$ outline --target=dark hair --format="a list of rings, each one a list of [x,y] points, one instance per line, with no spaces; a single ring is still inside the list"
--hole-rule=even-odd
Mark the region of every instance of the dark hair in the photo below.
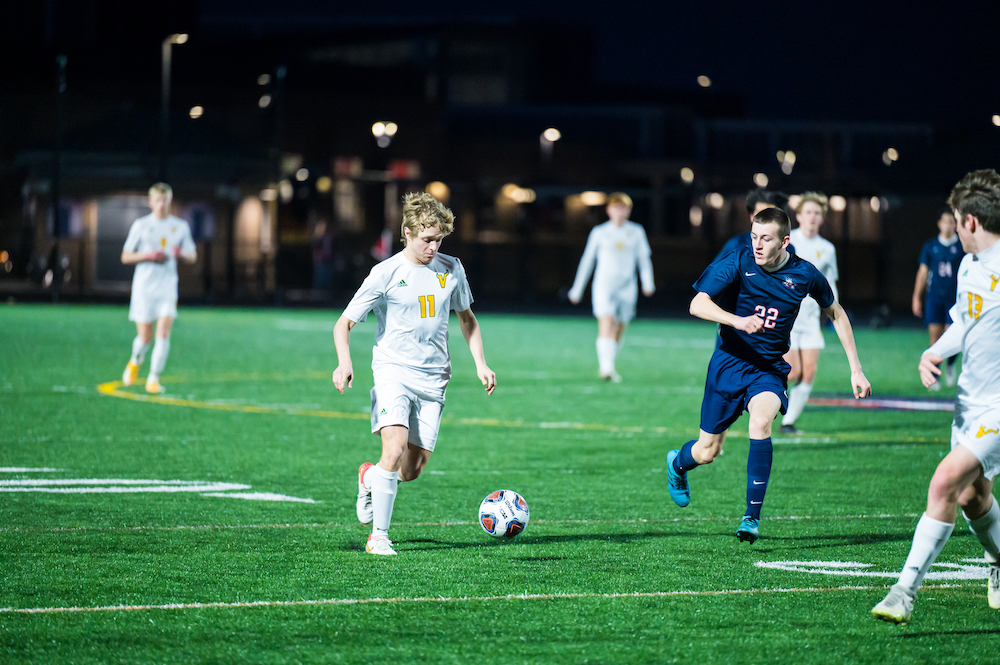
[[[994,169],[983,169],[969,172],[953,189],[947,201],[948,205],[962,216],[971,215],[976,218],[985,231],[1000,235],[1000,175]]]
[[[758,188],[759,189],[750,190],[747,194],[747,212],[752,215],[758,203],[765,203],[783,209],[788,203],[789,197],[782,192],[774,191],[770,191]]]
[[[780,208],[768,208],[761,211],[753,217],[752,223],[765,224],[776,223],[778,227],[778,234],[779,238],[783,238],[789,235],[790,231],[790,221],[788,215]]]

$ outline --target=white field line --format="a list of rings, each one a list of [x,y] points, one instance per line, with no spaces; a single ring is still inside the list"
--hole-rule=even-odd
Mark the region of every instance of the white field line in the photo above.
[[[769,594],[812,593],[884,589],[885,585],[875,586],[856,586],[718,590],[704,591],[688,591],[684,590],[622,593],[598,593],[592,592],[537,594],[515,594],[492,596],[389,598],[322,599],[317,600],[221,602],[191,603],[176,603],[156,605],[128,605],[81,607],[15,608],[0,608],[0,614],[20,613],[27,614],[85,612],[102,612],[231,608],[280,607],[335,605],[444,603],[583,599],[614,599],[723,596]],[[937,589],[963,586],[952,584],[926,585],[924,589],[933,588]]]
[[[319,528],[353,528],[358,526],[357,522],[349,523],[288,523],[227,525],[119,526],[39,527],[1,527],[0,533],[7,532],[102,532],[125,531],[170,531],[195,530],[266,529]],[[692,517],[690,518],[638,519],[619,520],[608,519],[532,520],[531,524],[565,525],[578,524],[660,524],[690,522],[707,522],[732,521],[733,517]],[[877,519],[911,519],[919,516],[918,512],[902,514],[876,514],[813,516],[768,516],[766,520],[783,521],[812,520],[827,520],[831,521]],[[438,522],[393,523],[396,528],[417,527],[442,527],[476,525],[477,521],[444,521]]]

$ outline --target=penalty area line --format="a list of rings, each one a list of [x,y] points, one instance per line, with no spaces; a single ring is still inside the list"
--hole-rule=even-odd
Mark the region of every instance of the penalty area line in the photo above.
[[[1,527],[0,532],[21,532],[44,533],[81,532],[173,531],[263,529],[353,528],[360,526],[356,523],[274,523],[268,524],[202,525],[164,525],[49,527]],[[657,524],[732,521],[733,517],[715,517],[612,519],[597,519],[533,520],[531,524],[560,525],[593,524]],[[767,520],[780,521],[832,521],[878,519],[911,519],[919,516],[918,512],[901,514],[870,514],[815,516],[811,515],[768,516]],[[431,522],[394,523],[395,528],[465,526],[478,524],[476,521],[441,521]]]
[[[337,598],[312,600],[274,601],[207,602],[136,605],[118,605],[83,607],[0,608],[0,614],[25,614],[146,611],[155,610],[224,609],[313,606],[445,603],[550,600],[663,598],[678,597],[708,597],[771,594],[816,593],[884,589],[887,585],[870,585],[864,586],[846,585],[834,587],[819,587],[711,590],[705,591],[678,590],[672,591],[600,593],[594,592],[497,595],[488,596],[434,597],[353,598]],[[964,585],[952,584],[926,585],[924,589],[937,589],[959,587]]]

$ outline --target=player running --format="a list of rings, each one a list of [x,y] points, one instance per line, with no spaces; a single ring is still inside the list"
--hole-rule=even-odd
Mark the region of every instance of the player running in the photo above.
[[[680,450],[672,450],[667,454],[668,486],[671,497],[681,508],[691,503],[687,472],[702,464],[709,464],[720,454],[727,429],[746,410],[749,414],[750,450],[747,465],[746,512],[736,533],[739,540],[752,543],[759,538],[759,520],[772,465],[771,427],[776,414],[787,410],[786,381],[789,367],[782,357],[789,347],[790,329],[804,297],[811,295],[833,322],[850,364],[852,389],[856,399],[870,396],[871,386],[863,373],[856,349],[852,327],[845,312],[835,298],[828,280],[810,263],[787,251],[790,223],[787,215],[779,208],[768,208],[754,216],[751,231],[753,246],[730,253],[708,266],[694,286],[697,291],[689,310],[696,317],[719,323],[721,342],[710,359],[701,411],[699,439],[687,442]]]
[[[826,347],[820,324],[820,307],[814,298],[807,296],[802,302],[790,334],[790,349],[784,357],[791,367],[787,382],[794,385],[788,392],[788,408],[783,417],[780,432],[794,434],[800,433],[795,424],[806,404],[811,393],[821,350]],[[801,196],[796,208],[796,218],[799,226],[790,232],[790,241],[797,255],[813,264],[828,280],[835,299],[837,295],[836,283],[839,277],[835,248],[833,244],[818,234],[828,208],[828,200],[825,194],[818,192],[805,192]]]
[[[957,233],[967,254],[962,260],[958,271],[957,300],[950,312],[954,323],[932,346],[922,353],[918,367],[922,383],[928,387],[937,380],[942,360],[961,351],[964,356],[955,405],[950,452],[938,465],[929,484],[927,506],[916,527],[911,548],[899,578],[882,601],[871,610],[876,618],[901,625],[909,622],[917,589],[954,529],[956,510],[959,505],[970,528],[983,546],[988,567],[987,598],[990,608],[1000,609],[1000,509],[992,493],[993,480],[1000,470],[1000,343],[1000,219],[1000,177],[994,169],[971,171],[953,188],[948,201],[957,221]]]
[[[567,296],[574,305],[579,303],[592,272],[595,274],[592,289],[593,314],[598,320],[598,334],[596,344],[600,378],[618,384],[622,380],[616,369],[616,358],[621,347],[624,330],[635,314],[638,291],[636,272],[638,268],[644,296],[652,296],[655,290],[651,258],[651,251],[643,226],[629,220],[633,204],[629,195],[620,192],[609,195],[606,211],[610,219],[591,230],[572,288]]]
[[[912,309],[915,316],[923,318],[928,329],[931,346],[935,343],[952,322],[948,312],[955,300],[958,269],[964,254],[956,232],[956,221],[951,210],[945,209],[940,212],[937,223],[939,235],[925,243],[921,252],[919,266],[915,281],[912,303]],[[955,355],[947,358],[944,373],[945,382],[949,386],[954,385],[956,380]],[[940,382],[936,381],[928,388],[935,391],[940,390]],[[926,288],[926,303],[922,300]]]
[[[123,385],[130,386],[137,380],[139,371],[152,342],[153,348],[150,369],[145,386],[147,392],[160,393],[164,391],[159,380],[169,354],[172,325],[177,316],[178,282],[177,264],[178,258],[193,264],[197,259],[197,251],[187,222],[170,214],[172,188],[164,183],[156,183],[148,190],[150,214],[136,220],[129,230],[121,256],[122,264],[136,266],[133,278],[128,319],[136,323],[137,335],[133,341],[132,353],[123,374]],[[153,344],[154,321],[156,326],[156,338]]]
[[[494,372],[486,365],[480,327],[470,307],[473,300],[463,265],[457,258],[438,253],[443,239],[453,231],[454,213],[427,193],[410,193],[403,197],[402,238],[405,244],[403,250],[374,267],[334,326],[334,339],[339,363],[331,379],[341,394],[353,384],[353,369],[350,354],[350,330],[374,311],[377,321],[372,363],[374,379],[371,413],[372,433],[381,434],[382,454],[377,466],[367,462],[359,467],[357,513],[360,523],[374,525],[364,549],[374,555],[396,555],[388,534],[398,482],[415,480],[425,467],[436,444],[451,367],[448,345],[449,313],[456,311],[460,326],[475,362],[477,374],[490,396],[497,385]]]

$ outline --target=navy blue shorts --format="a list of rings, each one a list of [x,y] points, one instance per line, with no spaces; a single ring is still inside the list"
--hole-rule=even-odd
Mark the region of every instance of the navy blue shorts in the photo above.
[[[788,401],[785,379],[773,373],[765,371],[720,349],[716,349],[709,363],[701,411],[700,429],[711,434],[717,434],[725,431],[735,422],[746,409],[749,401],[758,394],[771,391],[781,399],[780,411],[783,415],[787,411]]]
[[[938,324],[951,325],[953,322],[949,314],[950,309],[955,303],[955,299],[939,298],[928,295],[925,302],[924,315],[924,321],[925,325]]]

